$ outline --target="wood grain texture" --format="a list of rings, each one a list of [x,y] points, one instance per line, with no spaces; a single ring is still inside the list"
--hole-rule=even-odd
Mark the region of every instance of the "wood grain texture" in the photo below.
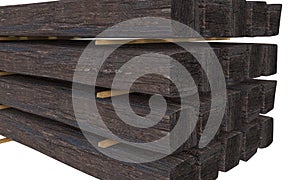
[[[237,37],[258,35],[262,36],[277,33],[268,33],[261,31],[262,25],[260,20],[256,18],[256,14],[264,14],[266,18],[262,21],[266,24],[267,18],[267,8],[263,9],[258,5],[247,8],[245,0],[203,0],[199,1],[191,0],[172,0],[150,1],[152,0],[140,1],[133,0],[119,1],[76,0],[62,0],[64,1],[14,6],[2,7],[0,13],[1,18],[0,29],[0,36],[33,36],[90,37],[94,37],[108,28],[116,24],[133,18],[150,17],[157,17],[175,20],[185,24],[194,29],[204,37]],[[276,30],[280,11],[275,7],[271,6],[269,18],[270,22],[269,29]],[[146,28],[152,25],[156,27],[160,26],[159,21],[146,25],[142,30],[158,33],[152,28]],[[125,32],[132,31],[132,26],[123,30]],[[121,33],[115,33],[112,37],[119,37]],[[245,19],[251,20],[251,23],[246,25]],[[252,32],[254,28],[254,33],[247,34],[246,32]],[[35,14],[39,14],[38,18]]]
[[[57,160],[62,162],[88,174],[100,179],[109,179],[118,180],[116,179],[137,180],[143,179],[152,180],[164,180],[168,179],[179,180],[184,178],[193,179],[197,179],[195,176],[197,172],[196,159],[188,154],[181,154],[170,156],[155,162],[140,164],[136,164],[124,163],[110,158],[96,150],[95,147],[90,144],[79,130],[75,129],[58,122],[32,115],[19,111],[11,109],[12,110],[5,110],[0,112],[0,134],[10,138],[20,143],[30,147]],[[127,153],[121,151],[115,146],[110,149],[121,153]]]
[[[261,108],[262,97],[261,96],[261,86],[259,83],[255,83],[249,82],[246,81],[234,86],[230,86],[229,89],[230,89],[241,92],[242,104],[242,121],[248,123],[254,121],[259,115]]]
[[[229,133],[222,133],[219,138],[222,143],[222,151],[219,162],[219,170],[224,172],[228,172],[229,171],[238,165],[240,161],[240,158],[242,150],[242,140],[243,136],[242,133],[235,131],[233,131]]]
[[[73,81],[73,77],[79,58],[89,42],[75,41],[58,41],[54,42],[36,41],[31,41],[27,42],[2,42],[0,45],[0,54],[2,58],[0,60],[0,70],[35,76],[45,77],[68,81]],[[151,53],[160,53],[171,57],[185,66],[194,79],[199,91],[205,93],[210,92],[210,86],[203,70],[194,58],[184,50],[173,44],[148,44],[146,45],[127,45],[123,46],[113,53],[106,61],[100,71],[96,82],[96,86],[101,87],[110,88],[115,75],[120,74],[119,68],[133,57]],[[222,44],[216,43],[210,43],[222,66],[227,84],[236,84],[248,77],[256,77],[261,75],[261,71],[256,72],[261,66],[260,61],[256,64],[257,56],[255,52],[249,54],[248,48],[252,47],[252,44],[234,44],[226,43]],[[147,75],[138,79],[131,88],[131,91],[152,94],[161,94],[170,97],[178,97],[178,92],[176,87],[169,79],[156,75]],[[96,73],[95,66],[88,65],[77,70],[84,75],[88,73]],[[187,94],[194,92],[196,89],[186,87],[180,92]],[[175,69],[165,69],[171,78],[176,76]],[[192,46],[199,48],[203,47],[203,43],[193,43]],[[95,46],[95,48],[107,48],[107,46]],[[89,85],[94,85],[84,80],[81,80]],[[205,47],[204,50],[204,57],[207,57]],[[125,86],[130,82],[122,81]],[[137,68],[132,67],[133,72],[137,71]],[[247,69],[248,74],[242,74]],[[187,83],[182,82],[183,86]],[[215,72],[207,72],[211,74]]]
[[[193,155],[193,156],[197,158],[197,163],[199,170],[199,174],[197,178],[201,180],[214,180],[218,178],[218,164],[221,152],[222,147],[220,142],[215,142],[208,145],[208,146],[202,149],[197,149],[195,148],[188,151],[187,154]]]
[[[169,134],[178,121],[179,114],[184,111],[179,104],[168,102],[167,110],[161,121],[153,127],[146,129],[139,128],[131,126],[122,121],[119,116],[115,113],[111,99],[97,99],[96,102],[97,107],[100,114],[104,123],[100,122],[97,118],[97,114],[90,114],[86,115],[86,111],[83,104],[83,109],[77,112],[77,119],[75,116],[72,100],[72,88],[70,83],[54,81],[30,77],[26,77],[19,75],[0,77],[0,98],[2,103],[23,111],[58,121],[71,126],[78,128],[78,123],[82,124],[81,127],[85,131],[97,134],[101,133],[105,137],[109,139],[111,138],[105,127],[109,128],[111,132],[123,139],[130,142],[143,143],[155,141]],[[131,94],[130,99],[130,104],[133,111],[138,115],[144,117],[150,112],[149,103],[149,97],[137,94]],[[178,141],[177,136],[172,135],[170,138],[170,144],[165,146],[141,147],[146,148],[159,152],[168,152],[174,141]],[[187,142],[178,151],[186,150],[194,146],[198,143],[197,138],[197,132],[195,131]],[[87,96],[82,91],[82,99],[92,103],[92,99],[87,99]],[[128,117],[133,116],[124,111],[124,114]],[[157,110],[152,109],[154,115]],[[124,102],[120,99],[120,103]],[[84,119],[81,119],[81,114]]]
[[[266,34],[271,36],[278,35],[279,33],[280,25],[281,13],[282,9],[282,5],[280,4],[268,4],[267,7],[267,30]]]
[[[273,75],[277,73],[277,66],[278,50],[278,46],[273,44],[260,44],[260,45],[263,50],[261,52],[263,53],[261,54],[262,60],[262,76],[268,76]]]
[[[272,110],[274,109],[275,103],[276,90],[277,86],[277,81],[267,80],[248,80],[247,82],[251,84],[260,84],[261,86],[261,109],[260,113],[265,114],[266,114]]]
[[[266,2],[258,1],[260,2],[254,1],[247,1],[246,3],[247,11],[246,15],[247,27],[247,31],[246,32],[247,36],[251,36],[251,37],[255,36],[259,36],[262,34],[266,34],[267,26],[267,6]]]
[[[259,118],[257,120],[259,124],[259,131],[260,143],[259,148],[266,148],[270,146],[273,142],[274,124],[274,119],[270,117],[264,116],[259,116]]]
[[[241,160],[246,161],[250,160],[257,152],[259,145],[260,141],[259,132],[259,123],[258,123],[255,121],[252,122],[243,124],[241,131],[243,134],[242,147]],[[258,120],[257,118],[256,120]]]

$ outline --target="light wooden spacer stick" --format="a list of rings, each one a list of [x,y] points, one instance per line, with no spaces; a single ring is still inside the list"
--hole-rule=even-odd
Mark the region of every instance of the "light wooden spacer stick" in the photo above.
[[[7,143],[7,142],[11,142],[13,140],[6,138],[2,139],[0,139],[0,144]]]
[[[109,91],[105,91],[97,93],[97,98],[102,98],[100,99],[108,98],[116,96],[119,96],[132,93],[132,92],[127,91],[123,90],[111,90]]]
[[[200,38],[169,38],[165,39],[136,39],[116,40],[111,39],[111,40],[104,39],[100,40],[96,40],[95,45],[108,45],[123,44],[129,41],[131,41],[127,44],[141,44],[158,43],[167,43],[186,42],[190,42],[207,41],[225,40],[230,40],[230,38],[204,38],[206,39]]]
[[[4,105],[0,105],[0,110],[9,109],[10,107]]]
[[[98,147],[103,148],[103,149],[111,147],[120,143],[112,140],[106,139],[108,140],[104,140],[98,143]]]
[[[0,71],[0,76],[6,76],[16,74],[14,73],[6,72]]]

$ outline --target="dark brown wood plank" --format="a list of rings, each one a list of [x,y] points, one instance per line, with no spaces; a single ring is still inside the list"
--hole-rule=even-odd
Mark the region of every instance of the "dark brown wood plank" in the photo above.
[[[264,76],[268,76],[273,75],[277,73],[277,64],[278,52],[278,46],[273,44],[260,44],[261,48],[263,48],[262,53],[262,74],[260,75]]]
[[[246,24],[247,30],[246,32],[247,36],[259,36],[262,34],[266,34],[267,22],[267,6],[266,2],[259,1],[246,1],[246,13],[246,19],[247,23]]]
[[[240,160],[242,144],[242,139],[243,137],[242,133],[234,131],[233,132],[227,133],[222,133],[220,137],[219,138],[222,143],[222,151],[221,156],[219,162],[219,170],[225,172],[226,172],[232,169],[238,165]]]
[[[207,35],[213,37],[234,37],[246,34],[245,33],[245,26],[244,19],[246,15],[246,5],[245,0],[202,0],[198,1],[199,7],[199,14],[201,18],[199,20],[199,26],[200,30],[205,36]]]
[[[221,152],[222,147],[220,142],[216,142],[210,144],[206,147],[202,149],[193,149],[188,151],[187,153],[192,155],[196,157],[197,159],[197,164],[199,168],[199,174],[198,179],[203,180],[214,180],[218,178],[218,165],[219,159]]]
[[[270,117],[264,116],[259,116],[259,118],[257,120],[260,126],[259,127],[259,131],[260,143],[259,148],[266,148],[270,146],[273,142],[274,124],[274,119]]]
[[[0,53],[1,57],[0,64],[0,70],[28,75],[45,77],[68,81],[73,81],[73,77],[79,58],[89,42],[73,41],[61,41],[55,42],[33,41],[27,42],[2,42],[0,45]],[[104,65],[101,69],[96,84],[99,87],[111,88],[112,81],[116,74],[119,74],[119,68],[133,57],[141,55],[145,53],[161,53],[170,56],[185,66],[194,79],[199,91],[205,93],[210,91],[210,87],[206,75],[194,58],[184,50],[173,44],[149,44],[145,45],[129,45],[123,46],[116,51],[109,57]],[[255,77],[261,75],[261,72],[257,73],[252,73],[262,66],[260,63],[250,63],[253,61],[257,62],[256,53],[249,53],[247,48],[253,46],[250,44],[246,45],[242,44],[226,44],[211,43],[212,47],[223,67],[225,79],[228,84],[234,84],[238,83],[244,79],[243,74],[244,70],[242,66],[245,64],[248,74],[256,74]],[[153,94],[161,94],[170,97],[178,96],[178,91],[174,84],[168,79],[161,76],[148,75],[140,78],[136,81],[131,88],[132,91],[137,92]],[[94,68],[86,67],[77,71],[84,74],[95,72]],[[201,48],[203,43],[194,43],[193,46]],[[175,76],[174,70],[168,69],[170,72],[170,77]],[[183,90],[180,92],[188,94],[191,90]],[[105,46],[97,46],[94,48],[105,48]],[[123,85],[130,82],[122,81]],[[133,72],[138,71],[133,68]],[[244,75],[247,77],[254,75]],[[88,82],[85,83],[92,85]],[[249,61],[249,65],[246,65]]]
[[[247,82],[243,82],[239,84],[234,86],[230,86],[229,89],[230,89],[241,92],[242,104],[242,118],[243,122],[247,122],[248,123],[254,121],[259,115],[261,108],[262,97],[261,96],[261,86],[259,83]]]
[[[162,180],[170,179],[179,180],[183,178],[193,179],[197,179],[195,176],[197,173],[196,159],[193,157],[184,153],[168,157],[154,162],[141,164],[133,164],[121,162],[110,158],[96,150],[85,138],[79,130],[72,128],[61,123],[22,112],[16,110],[10,109],[0,111],[0,134],[10,138],[64,163],[95,177],[101,179],[115,179],[134,180],[147,179],[151,180],[164,179]],[[125,152],[120,151],[117,146],[113,146],[110,150],[119,152],[120,154]]]
[[[267,33],[258,29],[262,28],[261,21],[257,18],[256,14],[264,14],[266,18],[262,21],[266,24],[267,16],[267,9],[257,8],[261,6],[251,6],[246,10],[246,0],[205,0],[201,1],[187,0],[169,0],[153,1],[149,0],[143,1],[128,0],[124,1],[71,0],[61,0],[63,1],[3,7],[1,7],[0,16],[2,20],[0,24],[0,36],[46,36],[77,37],[94,37],[108,28],[121,22],[135,18],[148,17],[157,17],[175,20],[185,24],[199,32],[204,37],[237,37],[259,35],[261,36],[270,34],[272,35],[277,33]],[[272,30],[277,28],[276,23],[280,14],[276,7],[271,6],[269,18],[272,19],[269,26]],[[140,30],[144,30],[157,33],[157,29],[149,28],[150,23]],[[119,37],[125,37],[118,33],[114,33],[115,36],[111,35],[112,38]],[[154,28],[159,26],[159,21],[151,24]],[[251,22],[247,27],[244,19],[249,19]],[[132,27],[123,31],[133,31]],[[249,32],[255,31],[257,33],[251,33],[247,34],[246,31]],[[132,37],[137,37],[137,34]]]
[[[225,109],[225,113],[223,119],[220,130],[224,132],[231,132],[231,131],[240,129],[241,124],[242,122],[241,101],[241,95],[240,91],[235,91],[227,89],[227,101]],[[199,111],[201,112],[202,121],[201,119],[202,125],[200,133],[201,132],[202,132],[208,120],[210,113],[218,113],[222,107],[218,107],[220,106],[209,108],[211,107],[206,107],[204,106],[209,105],[212,99],[209,97],[201,97],[201,101],[202,103],[200,106],[203,110]]]
[[[74,127],[79,128],[78,123],[83,124],[81,127],[85,131],[97,134],[105,132],[105,125],[116,135],[125,140],[130,142],[143,143],[155,141],[167,135],[170,135],[170,132],[176,124],[180,113],[184,111],[181,108],[180,104],[176,104],[169,102],[167,107],[167,111],[160,122],[156,125],[150,128],[144,129],[130,126],[121,120],[114,110],[114,107],[110,99],[97,99],[96,104],[99,112],[105,124],[98,121],[96,114],[92,114],[84,115],[89,119],[79,119],[75,117],[72,101],[72,88],[70,83],[54,81],[17,75],[0,77],[0,102],[6,105],[30,113],[61,122]],[[149,103],[149,97],[136,94],[131,94],[130,101],[131,107],[137,115],[144,117],[150,112]],[[197,132],[195,131],[190,138],[178,151],[186,150],[197,145]],[[168,147],[160,146],[143,147],[159,152],[166,152],[178,138],[173,135],[169,137],[171,143]],[[92,103],[92,99],[87,99],[87,96],[82,91],[82,99]],[[76,114],[80,116],[87,113],[84,109]],[[110,138],[109,133],[101,136],[108,138]],[[130,113],[126,116],[130,117]],[[157,110],[153,109],[154,113]]]
[[[258,124],[255,120],[254,122],[248,123],[243,124],[241,131],[243,134],[242,147],[241,160],[246,161],[250,160],[257,152],[259,145],[260,141],[259,132],[259,122]],[[256,120],[258,120],[257,118]]]
[[[266,35],[274,36],[279,34],[280,22],[281,17],[282,5],[280,4],[271,4],[267,5],[267,30]]]
[[[265,80],[249,80],[248,83],[256,84],[260,84],[261,86],[261,109],[260,113],[265,114],[266,114],[272,110],[274,109],[275,103],[276,90],[277,86],[277,81]]]

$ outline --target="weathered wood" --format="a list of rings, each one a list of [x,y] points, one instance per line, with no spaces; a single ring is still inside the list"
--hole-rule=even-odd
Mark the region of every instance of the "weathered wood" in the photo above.
[[[276,89],[277,85],[277,81],[265,80],[248,80],[247,83],[254,84],[260,84],[261,88],[261,109],[260,113],[265,114],[266,114],[272,110],[274,109],[275,103]]]
[[[242,123],[241,100],[241,94],[239,91],[229,90],[228,88],[227,93],[227,101],[225,109],[225,113],[222,122],[220,129],[221,131],[226,132],[231,132],[231,131],[240,129],[241,123]],[[210,105],[212,99],[209,97],[201,97],[201,102],[203,103],[199,106],[203,109],[200,111],[201,115],[200,113],[202,120],[199,122],[202,122],[202,126],[200,129],[202,130],[199,132],[202,132],[208,120],[210,113],[219,113],[219,112],[221,108],[220,106],[212,107],[207,107],[207,105]]]
[[[273,36],[277,35],[279,34],[280,22],[281,17],[282,5],[280,4],[269,4],[271,5],[267,5],[267,28],[266,35]]]
[[[277,56],[278,46],[273,44],[261,44],[258,46],[261,46],[262,50],[262,66],[261,64],[262,70],[262,74],[260,75],[267,76],[273,75],[277,73]]]
[[[189,179],[198,179],[195,177],[197,170],[196,159],[193,157],[184,153],[167,157],[155,162],[140,164],[135,164],[125,163],[112,159],[96,150],[95,147],[90,144],[79,130],[75,129],[58,122],[36,116],[12,109],[10,110],[5,110],[0,112],[0,134],[10,138],[17,142],[21,143],[51,157],[99,179],[127,179],[136,180],[145,179],[150,180],[165,179],[163,180],[170,179],[179,180],[185,177]],[[110,149],[121,154],[126,152],[121,151],[117,145],[110,148]]]
[[[247,36],[259,36],[262,34],[266,34],[267,22],[267,6],[266,2],[259,1],[261,2],[253,1],[246,1],[246,5],[247,9],[246,18],[247,26],[246,24],[247,30],[246,32]]]
[[[35,76],[45,77],[69,81],[73,81],[74,72],[78,61],[82,53],[89,42],[75,41],[39,42],[33,41],[28,42],[2,42],[0,45],[0,54],[2,58],[0,60],[0,70]],[[210,92],[210,87],[206,75],[197,62],[191,55],[181,48],[173,44],[148,44],[146,45],[129,45],[123,46],[116,51],[109,57],[104,65],[100,70],[96,84],[99,87],[111,88],[112,81],[116,74],[120,74],[119,70],[121,66],[132,58],[143,54],[156,53],[161,53],[170,56],[185,66],[192,76],[200,92]],[[234,84],[238,83],[244,79],[243,75],[242,60],[251,61],[256,59],[256,53],[248,54],[247,47],[253,46],[250,44],[246,45],[242,44],[226,44],[222,45],[215,43],[210,43],[222,66],[224,71],[224,75],[228,84]],[[132,91],[137,92],[153,94],[160,94],[171,97],[178,96],[178,90],[171,81],[161,76],[149,75],[140,78],[135,82],[131,88]],[[78,71],[83,74],[96,72],[94,66],[78,69]],[[247,67],[249,72],[256,71],[260,64]],[[203,43],[193,43],[194,46],[201,48]],[[168,69],[171,77],[175,76],[174,71]],[[105,48],[108,46],[95,46],[95,48]],[[192,90],[181,90],[187,94]],[[136,67],[132,72],[137,71]],[[129,82],[121,81],[125,84]],[[88,85],[94,85],[87,82]]]
[[[220,61],[222,65],[227,84],[236,84],[244,80],[245,78],[244,74],[245,74],[244,60],[250,60],[253,54],[249,54],[248,51],[248,46],[244,45],[245,44],[233,43],[210,43],[210,45],[214,50],[216,54],[221,61]],[[253,71],[255,70],[251,68],[253,67],[249,67],[249,71]]]
[[[259,132],[259,124],[256,121],[246,124],[245,123],[241,129],[241,131],[243,134],[242,147],[241,160],[246,161],[250,160],[257,152],[259,145],[260,141]],[[256,120],[258,120],[257,118]]]
[[[270,146],[273,142],[274,123],[274,122],[273,118],[265,116],[259,116],[259,118],[257,120],[260,126],[259,127],[259,131],[260,143],[259,148],[266,148]]]
[[[105,124],[98,121],[96,114],[90,114],[86,115],[84,108],[79,112],[76,112],[80,115],[85,114],[84,117],[90,117],[87,119],[81,119],[75,116],[72,101],[72,90],[71,83],[61,82],[30,77],[26,77],[19,75],[12,75],[14,76],[0,77],[0,98],[2,103],[23,111],[58,121],[74,127],[78,127],[78,123],[85,124],[80,127],[84,129],[83,130],[97,134],[106,132],[107,136],[106,138],[112,138],[108,135],[111,134],[105,130],[105,125],[116,135],[127,141],[139,143],[143,142],[143,143],[155,141],[169,134],[178,121],[179,114],[184,111],[179,104],[169,102],[168,104],[166,113],[158,124],[148,129],[143,129],[130,126],[121,120],[119,116],[115,113],[113,105],[110,98],[106,99],[97,99],[96,102],[98,110]],[[131,107],[137,115],[144,117],[150,112],[149,103],[149,97],[131,93],[130,100]],[[166,152],[172,147],[173,142],[178,141],[177,135],[171,135],[170,140],[171,144],[164,146],[160,146],[142,147],[145,148],[152,149],[153,151]],[[178,151],[186,150],[197,145],[198,141],[196,136],[198,132],[194,132],[186,143]],[[92,103],[92,99],[88,99],[83,92],[81,99]],[[130,117],[131,115],[124,112],[126,116]],[[154,113],[158,110],[152,109],[153,113]],[[122,103],[123,99],[119,101]]]
[[[228,87],[230,89],[241,92],[242,104],[242,121],[248,123],[254,121],[259,115],[261,108],[262,97],[261,96],[261,85],[258,83],[247,82],[243,82],[237,85]]]
[[[245,33],[245,23],[243,22],[246,15],[246,5],[244,0],[203,0],[197,2],[199,6],[199,13],[200,17],[206,17],[199,19],[199,24],[196,24],[196,30],[199,25],[200,30],[203,34],[215,37],[230,37],[239,36]],[[206,30],[209,29],[209,31]]]
[[[200,1],[186,0],[136,1],[134,0],[106,2],[94,0],[65,0],[63,1],[14,6],[1,7],[0,15],[2,19],[0,26],[0,36],[39,36],[43,37],[47,36],[78,37],[94,37],[108,28],[118,23],[135,18],[148,17],[157,17],[170,19],[178,21],[187,25],[199,32],[204,37],[240,37],[246,35],[246,24],[245,19],[254,19],[249,28],[254,29],[261,28],[261,23],[256,23],[257,19],[250,13],[246,14],[246,0],[206,0]],[[266,13],[266,9],[259,9],[255,6],[254,10],[249,12],[260,13]],[[256,34],[261,36],[266,35],[265,31],[257,31]],[[279,18],[271,13],[271,19],[277,19],[272,21],[277,22]],[[150,28],[143,28],[141,30],[158,33]],[[151,23],[154,26],[160,26],[159,21]],[[116,36],[121,36],[122,33],[115,33]],[[123,32],[133,30],[129,28]],[[265,23],[268,15],[265,15]],[[150,27],[148,23],[145,27]],[[39,17],[35,16],[39,13]]]
[[[262,75],[263,67],[262,68],[263,60],[263,51],[267,49],[263,49],[259,44],[244,44],[247,46],[249,55],[247,57],[245,60],[245,68],[244,70],[245,74],[245,79],[250,79],[259,77]]]
[[[219,158],[221,153],[221,149],[222,147],[220,142],[216,142],[210,144],[206,147],[202,149],[195,149],[195,148],[188,151],[187,153],[192,155],[196,157],[197,159],[197,163],[199,170],[199,172],[198,179],[203,180],[214,180],[218,178],[218,166]]]
[[[243,136],[242,133],[234,131],[233,132],[227,133],[222,133],[219,139],[222,143],[222,151],[221,156],[219,162],[219,170],[225,172],[226,172],[232,169],[238,165],[240,160],[242,144],[242,140]]]

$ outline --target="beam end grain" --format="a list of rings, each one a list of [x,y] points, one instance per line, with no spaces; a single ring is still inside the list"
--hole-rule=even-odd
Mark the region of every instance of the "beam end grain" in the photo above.
[[[119,142],[108,139],[106,140],[101,141],[98,143],[98,147],[100,148],[104,148],[103,149],[109,148],[118,144],[119,144]]]

